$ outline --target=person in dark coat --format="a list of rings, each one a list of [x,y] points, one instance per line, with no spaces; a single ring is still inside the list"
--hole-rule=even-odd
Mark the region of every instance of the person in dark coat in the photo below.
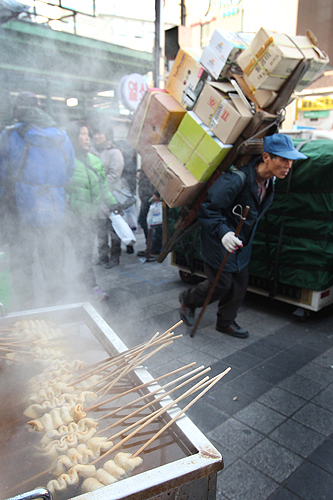
[[[306,156],[296,150],[290,137],[283,134],[275,134],[264,139],[264,151],[262,155],[254,157],[246,166],[242,167],[238,173],[230,171],[220,176],[208,190],[206,199],[199,209],[198,218],[201,223],[201,251],[204,262],[204,268],[207,279],[196,286],[180,294],[179,300],[181,304],[180,317],[187,326],[193,326],[195,322],[195,308],[203,306],[226,253],[230,253],[219,281],[209,302],[219,301],[217,315],[216,330],[240,338],[247,338],[249,334],[247,330],[239,326],[235,321],[238,310],[242,303],[246,293],[248,282],[248,266],[251,255],[252,243],[259,220],[269,208],[273,200],[275,178],[285,178],[292,166],[293,160],[306,158]],[[240,220],[238,213],[242,212],[247,204],[250,208],[249,212],[238,238],[234,235]]]
[[[13,109],[14,124],[1,132],[0,141],[0,244],[8,244],[12,285],[16,293],[17,307],[27,309],[36,307],[36,298],[43,298],[49,306],[62,299],[64,292],[64,244],[65,230],[64,226],[65,198],[65,187],[72,177],[74,170],[74,149],[65,131],[57,126],[52,118],[42,110],[37,96],[30,92],[20,92],[15,99]],[[34,275],[35,255],[37,253],[43,277],[45,292],[41,291]]]
[[[162,201],[159,194],[144,172],[140,169],[137,173],[138,181],[138,192],[141,203],[138,221],[144,232],[146,244],[148,244],[148,230],[147,217],[151,203]],[[154,256],[156,256],[162,251],[162,227],[155,227],[153,234],[153,238],[151,248],[148,250],[150,254],[150,260],[154,260]],[[138,257],[145,257],[147,254],[147,248],[146,250],[137,252]]]

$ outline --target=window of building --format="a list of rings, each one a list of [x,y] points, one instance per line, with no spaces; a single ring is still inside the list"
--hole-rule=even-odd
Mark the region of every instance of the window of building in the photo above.
[[[201,41],[200,39],[201,44],[201,48],[203,48],[209,44],[212,34],[212,24],[211,22],[207,22],[202,24],[201,25]]]

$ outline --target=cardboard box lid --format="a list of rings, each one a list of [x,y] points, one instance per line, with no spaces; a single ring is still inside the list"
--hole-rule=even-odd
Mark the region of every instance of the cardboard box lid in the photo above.
[[[224,40],[224,43],[228,45],[227,50],[228,51],[230,52],[233,47],[241,49],[245,49],[247,47],[246,46],[243,40],[238,36],[237,32],[236,32],[229,30],[220,29],[216,29],[213,33],[210,41],[210,45],[218,44],[221,38],[225,39]]]
[[[301,51],[304,55],[306,59],[311,59],[315,58],[322,61],[324,63],[328,63],[329,59],[326,53],[320,50],[320,48],[312,44],[310,40],[306,35],[302,36],[298,35],[299,36],[290,36],[290,38]]]
[[[235,92],[235,90],[232,84],[228,82],[207,82],[206,85],[209,85],[226,94],[227,94],[230,92]]]
[[[243,101],[241,97],[236,94],[229,94],[229,97],[240,115],[245,118],[252,118],[253,116],[252,112],[250,110]]]
[[[181,46],[177,54],[176,59],[181,57],[183,52],[187,54],[192,57],[192,58],[198,62],[199,62],[200,58],[202,54],[202,51],[203,50],[190,47],[186,47]]]
[[[170,93],[166,91],[165,93],[158,93],[154,94],[152,98],[156,99],[160,104],[170,112],[180,112],[184,115],[186,111],[184,108]]]

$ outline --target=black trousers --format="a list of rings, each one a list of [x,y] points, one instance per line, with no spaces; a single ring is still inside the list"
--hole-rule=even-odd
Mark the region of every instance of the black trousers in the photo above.
[[[98,228],[97,232],[98,240],[98,251],[99,257],[103,262],[108,262],[110,258],[115,257],[119,257],[121,254],[121,240],[115,232],[112,225],[110,218],[101,219],[101,217],[98,221]],[[111,249],[109,242],[109,235],[111,242]]]
[[[89,291],[97,285],[92,263],[94,245],[97,229],[97,225],[98,221],[95,219],[89,219],[81,217],[77,217],[73,214],[68,224],[68,236],[73,246],[79,268],[79,279],[86,286]]]
[[[42,293],[47,305],[52,305],[63,297],[65,285],[64,266],[64,249],[65,227],[62,225],[58,226],[40,227],[26,226],[17,221],[15,225],[12,229],[12,234],[8,237],[10,266],[12,282],[17,298],[17,307],[22,310],[36,307],[35,300],[40,298]],[[39,262],[42,273],[43,283],[38,283],[34,270],[36,258]]]
[[[214,302],[218,300],[217,325],[222,328],[228,327],[236,319],[237,312],[243,301],[246,293],[248,282],[248,267],[237,273],[223,272],[211,298],[210,303]],[[215,279],[216,275],[218,271],[209,266],[207,263],[203,263],[207,279],[184,293],[184,298],[186,306],[193,309],[204,305],[207,296]]]
[[[141,200],[140,212],[139,213],[138,222],[144,231],[146,243],[147,243],[148,237],[148,232],[147,217],[150,206],[150,202],[147,200]]]

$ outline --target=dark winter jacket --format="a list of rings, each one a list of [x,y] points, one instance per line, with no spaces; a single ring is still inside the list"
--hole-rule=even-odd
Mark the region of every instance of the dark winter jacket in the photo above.
[[[229,256],[224,269],[228,272],[239,272],[249,264],[251,254],[252,242],[258,222],[270,206],[273,200],[274,192],[274,180],[270,180],[265,199],[259,205],[258,186],[255,180],[256,171],[255,166],[261,157],[255,157],[245,166],[240,169],[246,176],[244,187],[241,176],[234,172],[230,171],[220,176],[208,190],[206,199],[199,209],[198,218],[201,222],[201,251],[203,260],[215,269],[219,269],[226,252],[221,242],[222,237],[229,231],[235,231],[241,219],[231,212],[236,205],[240,205],[243,211],[247,204],[250,209],[239,236],[244,246]]]
[[[98,218],[100,207],[102,200],[108,205],[110,213],[117,205],[117,201],[109,190],[106,180],[105,171],[100,159],[89,152],[88,154],[76,155],[74,173],[72,178],[66,189],[68,205],[71,211],[77,216],[87,218]]]
[[[62,222],[65,205],[65,185],[70,180],[74,170],[74,151],[65,131],[55,127],[52,119],[41,110],[33,108],[23,108],[20,117],[25,120],[5,129],[0,135],[0,203],[5,211],[9,211],[17,215],[22,223],[28,226],[45,226],[56,225]]]

